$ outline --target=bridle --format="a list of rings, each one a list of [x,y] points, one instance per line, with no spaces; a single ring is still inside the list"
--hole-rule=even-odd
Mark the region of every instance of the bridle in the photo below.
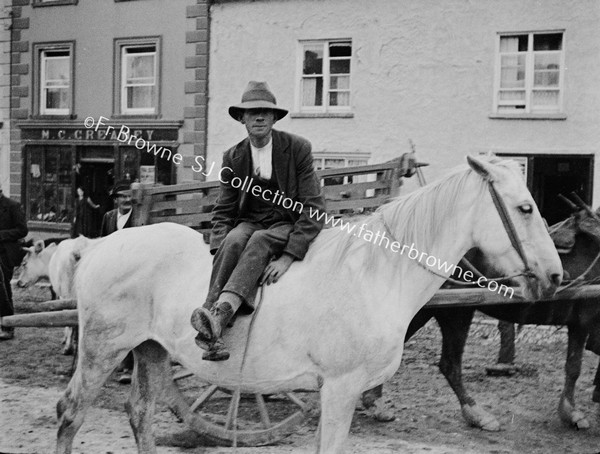
[[[484,276],[471,264],[466,259],[462,259],[473,272],[484,278],[488,281],[503,281],[522,276],[533,279],[537,278],[531,269],[529,263],[525,254],[522,242],[511,219],[505,203],[496,188],[492,179],[489,177],[484,177],[494,205],[501,219],[504,228],[508,236],[512,246],[520,257],[524,265],[524,270],[518,274],[489,279]],[[445,276],[425,266],[417,259],[417,264],[429,272],[454,284],[464,286],[471,286],[472,282],[459,281],[455,279]],[[391,238],[395,240],[394,237],[382,216],[382,221],[384,226]]]

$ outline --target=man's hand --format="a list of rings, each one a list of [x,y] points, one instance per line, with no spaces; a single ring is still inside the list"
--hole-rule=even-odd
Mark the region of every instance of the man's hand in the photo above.
[[[283,274],[287,271],[291,264],[294,260],[294,257],[288,254],[284,253],[281,257],[277,259],[270,262],[267,266],[261,277],[260,281],[260,285],[276,283]]]

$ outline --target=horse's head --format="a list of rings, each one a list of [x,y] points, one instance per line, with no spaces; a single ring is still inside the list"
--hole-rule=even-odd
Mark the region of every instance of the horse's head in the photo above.
[[[598,215],[598,211],[594,212],[593,211],[584,209],[580,211],[575,214],[576,224],[580,233],[586,234],[598,244],[600,244],[600,216]]]
[[[526,299],[538,299],[551,296],[561,282],[563,273],[560,259],[537,207],[521,175],[518,165],[514,162],[489,158],[467,157],[470,167],[483,178],[490,189],[477,203],[473,208],[475,212],[473,230],[473,239],[475,244],[488,259],[493,257],[494,268],[508,276],[519,275],[512,279],[514,285],[518,286]],[[492,193],[495,188],[499,202],[495,201]],[[506,215],[500,214],[505,210]]]

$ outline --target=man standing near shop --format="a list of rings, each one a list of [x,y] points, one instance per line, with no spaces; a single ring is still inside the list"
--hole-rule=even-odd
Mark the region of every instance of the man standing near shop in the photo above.
[[[230,117],[246,126],[248,137],[225,153],[220,174],[220,193],[213,212],[213,226],[209,251],[215,254],[209,292],[204,306],[195,310],[191,319],[192,326],[198,331],[196,343],[206,351],[203,355],[204,360],[227,360],[230,354],[220,340],[224,329],[242,304],[254,310],[254,296],[258,285],[274,283],[285,273],[294,260],[303,260],[310,244],[323,227],[323,221],[309,216],[309,211],[324,211],[324,202],[314,168],[310,142],[298,136],[272,129],[275,122],[284,117],[288,111],[277,106],[275,97],[265,82],[251,81],[243,94],[241,104],[229,108]],[[234,176],[243,181],[247,178],[254,182],[251,192],[231,183]],[[293,207],[287,210],[270,194],[280,194],[294,202]],[[301,204],[303,210],[293,210],[297,203]]]
[[[133,223],[131,193],[130,184],[126,182],[118,182],[114,187],[110,194],[112,198],[116,199],[117,204],[117,208],[107,212],[102,219],[101,232],[100,236],[103,237],[108,235],[118,230],[131,227]]]
[[[133,226],[133,215],[130,184],[127,182],[117,182],[109,195],[116,200],[117,208],[107,212],[102,219],[101,232],[101,237],[104,237],[124,228],[128,228]],[[132,352],[129,352],[118,368],[119,373],[117,381],[122,384],[127,384],[131,383],[134,361]]]
[[[20,204],[5,196],[0,185],[0,303],[0,341],[9,340],[14,338],[14,329],[3,327],[1,321],[1,317],[10,316],[14,314],[14,308],[12,298],[12,292],[10,282],[12,278],[14,267],[19,265],[23,257],[22,248],[18,241],[23,238],[28,234],[28,229],[24,214]]]

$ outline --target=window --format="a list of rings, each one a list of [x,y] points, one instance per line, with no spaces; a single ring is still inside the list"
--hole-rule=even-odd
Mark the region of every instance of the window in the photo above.
[[[123,41],[118,40],[116,52],[118,56],[117,63],[118,86],[117,103],[119,113],[123,115],[156,115],[158,111],[159,85],[158,38],[149,40]]]
[[[27,208],[29,220],[49,222],[71,222],[73,215],[73,194],[72,181],[73,155],[71,147],[51,146],[28,146],[26,150],[28,187],[27,192]]]
[[[71,59],[69,50],[43,50],[41,57],[41,65],[40,86],[41,90],[40,99],[40,113],[47,115],[68,115],[70,112],[70,92],[71,82],[70,78],[71,64]]]
[[[140,152],[140,150],[134,147],[123,146],[118,148],[120,149],[120,174],[122,178],[132,181],[142,181],[167,185],[174,184],[174,166],[167,153],[163,154],[155,155],[151,153]],[[172,154],[177,153],[177,149],[170,147]]]
[[[497,113],[522,113],[526,114],[547,113],[560,113],[562,109],[564,67],[563,32],[545,32],[543,33],[529,33],[505,35],[499,35],[497,62],[495,100],[495,109]]]
[[[39,115],[55,116],[59,115],[64,116],[72,114],[73,109],[74,43],[50,43],[46,44],[34,44],[34,62],[35,72],[34,82],[35,86],[33,99],[34,107],[34,114]]]
[[[314,161],[313,160],[315,170],[330,169],[368,165],[369,154],[354,154],[332,153],[316,152],[313,153]],[[324,178],[324,184],[325,186],[360,182],[367,181],[364,176],[358,176],[354,177],[334,177]]]
[[[346,111],[350,110],[350,78],[352,45],[350,39],[341,41],[306,41],[300,43],[301,53],[301,67],[300,72],[298,105],[301,112],[327,112]]]

